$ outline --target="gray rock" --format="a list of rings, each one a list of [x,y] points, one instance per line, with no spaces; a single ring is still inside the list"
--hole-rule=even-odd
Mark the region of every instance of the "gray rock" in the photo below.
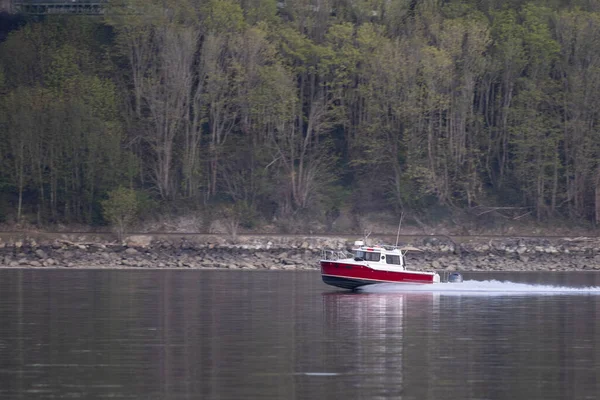
[[[43,259],[47,258],[47,254],[41,249],[39,249],[35,251],[36,256],[41,259]]]
[[[545,249],[545,251],[546,253],[555,254],[559,252],[557,248],[553,246],[550,246]]]

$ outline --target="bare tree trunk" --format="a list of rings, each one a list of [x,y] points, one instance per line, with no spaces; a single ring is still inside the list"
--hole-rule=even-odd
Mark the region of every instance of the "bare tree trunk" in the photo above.
[[[596,226],[600,225],[600,165],[597,169],[596,176],[594,184],[595,184],[595,190],[594,195],[595,205],[594,209],[595,213],[595,222]]]
[[[558,155],[555,155],[554,159],[553,178],[552,183],[551,206],[551,212],[553,216],[556,211],[557,201],[557,195],[558,189],[559,175],[558,171],[559,163]],[[559,150],[557,147],[556,151],[558,154]]]
[[[156,68],[152,72],[152,79],[145,79],[144,95],[150,114],[150,136],[146,139],[150,142],[155,154],[154,179],[162,198],[169,199],[175,197],[175,188],[172,181],[172,173],[174,166],[174,148],[177,137],[184,131],[187,123],[185,119],[191,102],[191,93],[190,88],[193,82],[192,68],[197,44],[198,34],[194,29],[168,25],[155,31],[157,60]]]
[[[22,206],[24,181],[23,177],[24,173],[23,168],[23,161],[22,156],[21,154],[21,159],[19,163],[18,172],[19,177],[18,178],[19,182],[18,183],[18,190],[19,192],[18,197],[17,218],[17,222],[20,223],[21,222],[22,210]]]

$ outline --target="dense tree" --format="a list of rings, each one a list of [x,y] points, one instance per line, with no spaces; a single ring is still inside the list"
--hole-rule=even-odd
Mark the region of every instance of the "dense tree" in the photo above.
[[[25,205],[41,222],[50,219],[56,221],[61,220],[91,222],[95,217],[97,201],[114,183],[120,173],[118,169],[121,159],[121,135],[115,85],[110,79],[104,78],[102,55],[97,53],[90,39],[94,28],[87,24],[78,25],[72,19],[29,25],[11,34],[1,49],[16,57],[1,57],[8,80],[7,92],[2,101],[2,134],[9,145],[4,158],[8,160],[7,176],[11,177],[18,198],[16,216],[19,221]]]
[[[0,45],[0,137],[2,197],[12,205],[14,220],[98,222],[101,215],[100,200],[119,186],[145,190],[168,206],[222,204],[228,210],[243,205],[244,213],[269,218],[302,214],[329,220],[343,207],[359,212],[383,209],[418,213],[433,205],[467,209],[481,205],[524,208],[540,221],[562,216],[600,224],[600,154],[598,98],[600,91],[600,11],[593,1],[488,1],[428,0],[424,1],[268,0],[113,0],[103,21],[84,17],[30,21],[12,31]]]
[[[111,223],[116,232],[119,239],[122,239],[124,234],[129,229],[136,219],[136,215],[139,211],[139,206],[137,196],[135,191],[131,189],[122,187],[119,187],[108,192],[108,198],[101,202],[104,217]]]

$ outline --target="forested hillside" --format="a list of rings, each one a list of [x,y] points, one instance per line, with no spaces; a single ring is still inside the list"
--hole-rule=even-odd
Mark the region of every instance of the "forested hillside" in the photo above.
[[[31,20],[9,33],[0,46],[0,220],[10,222],[103,224],[102,201],[121,187],[135,190],[140,206],[167,213],[220,208],[251,217],[252,221],[297,217],[332,222],[341,210],[356,213],[383,210],[420,214],[431,208],[512,207],[539,221],[568,218],[583,224],[600,223],[600,3],[592,0],[461,0],[285,0],[114,0],[103,18],[76,16]]]

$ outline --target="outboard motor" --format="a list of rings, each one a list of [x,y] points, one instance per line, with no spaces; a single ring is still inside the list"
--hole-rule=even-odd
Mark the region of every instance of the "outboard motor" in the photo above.
[[[454,273],[449,274],[448,278],[448,282],[451,283],[456,283],[463,282],[463,278],[461,274],[457,272],[452,272]]]

